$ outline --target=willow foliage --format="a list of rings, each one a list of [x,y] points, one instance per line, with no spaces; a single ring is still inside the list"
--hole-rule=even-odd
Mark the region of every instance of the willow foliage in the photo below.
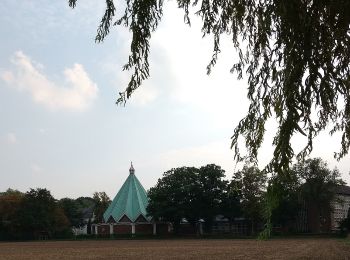
[[[250,104],[248,113],[235,128],[232,138],[232,146],[237,160],[242,160],[248,157],[256,160],[259,149],[263,141],[266,121],[273,116],[279,124],[278,131],[273,141],[274,155],[269,167],[279,170],[288,169],[290,160],[295,156],[290,140],[294,133],[300,133],[308,138],[306,145],[297,157],[303,157],[311,152],[314,137],[328,125],[332,127],[330,134],[342,132],[341,149],[334,155],[338,160],[348,153],[350,142],[350,99],[349,95],[350,77],[350,0],[194,0],[177,0],[178,7],[184,9],[184,22],[190,24],[190,9],[202,19],[202,28],[203,36],[211,35],[214,39],[212,59],[207,67],[208,75],[216,62],[220,51],[220,35],[227,34],[231,36],[233,46],[239,54],[239,60],[231,67],[231,72],[237,73],[239,79],[246,73],[248,80],[248,97]],[[127,0],[124,15],[115,19],[116,8],[113,0],[106,0],[106,9],[97,32],[96,41],[100,42],[104,40],[112,25],[123,25],[129,28],[132,34],[131,50],[128,60],[123,69],[132,71],[131,79],[125,91],[121,93],[116,103],[124,103],[149,75],[149,40],[162,18],[163,0]],[[245,156],[240,153],[239,145],[241,136],[244,140],[248,151]],[[75,7],[77,0],[68,0],[70,6]]]

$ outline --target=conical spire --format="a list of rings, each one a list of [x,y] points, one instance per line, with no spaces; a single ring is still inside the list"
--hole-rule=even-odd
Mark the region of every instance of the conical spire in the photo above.
[[[134,174],[135,172],[135,170],[131,161],[131,166],[129,170],[130,175],[131,174]]]
[[[131,222],[135,222],[141,216],[150,222],[150,217],[148,217],[146,209],[148,204],[148,199],[146,191],[141,184],[134,173],[134,169],[132,163],[129,171],[130,173],[128,177],[109,206],[105,212],[103,216],[105,222],[109,222],[112,218],[115,222],[119,222],[125,215]]]

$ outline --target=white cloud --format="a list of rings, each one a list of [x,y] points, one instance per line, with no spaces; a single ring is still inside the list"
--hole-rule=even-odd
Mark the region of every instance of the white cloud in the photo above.
[[[134,105],[141,106],[143,106],[150,103],[156,99],[158,95],[158,92],[156,88],[149,85],[147,86],[145,85],[135,91],[132,96],[130,100],[130,103]]]
[[[9,71],[3,71],[0,75],[0,76],[5,82],[9,83],[13,82],[14,78],[12,73]]]
[[[183,12],[175,7],[176,3],[168,3],[173,9],[166,8],[164,16],[159,28],[153,36],[151,44],[151,51],[162,57],[159,71],[154,71],[154,64],[151,64],[151,73],[154,81],[154,85],[162,89],[166,86],[171,85],[165,92],[172,101],[180,105],[185,105],[203,113],[216,125],[220,125],[226,129],[229,127],[233,129],[234,125],[244,116],[249,104],[246,97],[247,91],[247,84],[246,80],[237,80],[237,75],[230,73],[230,69],[237,60],[238,56],[233,46],[231,39],[227,36],[223,35],[221,41],[222,52],[219,56],[217,64],[213,69],[210,75],[206,75],[206,67],[211,59],[213,47],[213,41],[212,37],[202,37],[201,26],[202,21],[199,17],[193,16],[191,22],[191,28],[183,23]],[[164,71],[169,71],[170,78],[161,82],[159,79]],[[151,56],[151,62],[158,62],[155,58]]]
[[[47,129],[41,128],[38,130],[41,134],[46,134],[47,133]]]
[[[8,143],[13,144],[14,144],[18,142],[16,135],[13,133],[8,133],[6,138]]]
[[[98,89],[96,84],[91,80],[81,64],[76,64],[71,68],[66,68],[63,73],[65,78],[64,84],[58,84],[48,79],[42,72],[43,66],[34,62],[21,51],[17,51],[11,61],[15,66],[15,71],[5,71],[0,74],[1,78],[11,86],[17,89],[17,90],[30,93],[34,101],[47,107],[54,110],[61,109],[80,111],[85,110],[97,96]]]
[[[30,167],[33,173],[41,173],[43,171],[41,167],[37,164],[35,163],[31,163]]]

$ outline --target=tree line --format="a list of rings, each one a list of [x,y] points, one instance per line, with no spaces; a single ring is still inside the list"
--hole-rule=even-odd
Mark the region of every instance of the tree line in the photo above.
[[[156,221],[171,222],[176,234],[179,230],[180,224],[184,219],[195,227],[200,219],[203,223],[205,232],[210,233],[216,216],[221,214],[231,222],[238,218],[243,218],[250,227],[251,234],[257,234],[265,224],[265,232],[271,232],[273,226],[279,225],[289,231],[295,231],[295,223],[299,213],[303,209],[313,216],[313,232],[319,232],[322,227],[322,222],[332,211],[332,202],[335,197],[335,190],[338,185],[344,184],[337,169],[330,170],[325,162],[318,158],[298,162],[291,166],[289,173],[282,174],[269,174],[265,171],[261,171],[254,165],[246,164],[242,169],[235,172],[230,180],[226,178],[224,170],[219,165],[211,164],[198,168],[194,167],[184,167],[174,168],[166,172],[148,192],[149,202],[147,209],[149,215]],[[80,227],[88,224],[88,232],[92,223],[103,223],[103,214],[111,201],[105,192],[95,192],[92,197],[87,197],[55,199],[47,189],[37,188],[24,193],[11,189],[0,193],[0,239],[68,238],[72,236],[72,227]],[[350,218],[342,223],[349,228]]]
[[[9,189],[7,191],[0,193],[0,240],[15,240],[38,239],[61,238],[67,238],[72,237],[72,227],[78,227],[101,222],[103,213],[110,203],[110,199],[105,192],[95,192],[92,197],[80,197],[76,199],[64,198],[57,200],[51,195],[50,191],[44,188],[35,188],[23,193],[17,190]]]
[[[225,179],[225,172],[221,167],[214,164],[209,164],[200,168],[190,167],[175,168],[165,172],[154,187],[150,189],[148,194],[149,198],[148,214],[158,220],[171,222],[176,233],[183,218],[195,227],[198,220],[203,220],[204,230],[209,233],[212,228],[214,217],[221,214],[231,222],[236,218],[244,218],[250,225],[252,234],[256,233],[259,226],[268,226],[267,232],[271,232],[273,226],[277,225],[291,232],[295,232],[295,223],[299,212],[303,209],[311,216],[316,216],[311,220],[313,232],[320,232],[322,227],[322,220],[328,217],[332,209],[331,203],[334,199],[336,186],[344,184],[337,169],[330,170],[325,162],[318,158],[297,162],[284,174],[272,174],[259,170],[256,166],[247,164],[240,170],[235,172],[231,180]]]

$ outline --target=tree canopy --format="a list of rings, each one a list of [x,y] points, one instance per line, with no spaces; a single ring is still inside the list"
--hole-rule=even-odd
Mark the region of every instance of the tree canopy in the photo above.
[[[81,217],[82,211],[81,213],[81,208],[79,208],[79,205],[77,201],[73,199],[69,198],[64,198],[58,201],[60,208],[62,208],[66,216],[69,221],[71,226],[76,227],[82,224]]]
[[[299,212],[304,210],[309,220],[309,231],[315,232],[319,232],[332,211],[332,201],[335,201],[336,189],[339,186],[344,184],[337,169],[329,170],[327,163],[320,158],[309,158],[309,159],[295,163],[291,168],[288,175],[276,175],[271,177],[269,181],[268,192],[272,190],[275,197],[275,204],[271,209],[271,222],[289,226],[288,223],[293,223],[296,219]]]
[[[175,231],[176,232],[182,218],[187,218],[190,220],[196,221],[199,219],[197,205],[195,205],[196,195],[199,191],[196,187],[196,184],[198,169],[193,167],[182,167],[178,168],[174,168],[164,173],[162,178],[160,178],[155,186],[148,191],[149,202],[147,209],[148,214],[156,220],[168,221],[173,223]]]
[[[174,226],[175,232],[177,232],[177,228],[183,218],[186,218],[188,222],[194,225],[201,219],[205,219],[205,228],[209,231],[215,215],[222,213],[222,207],[229,203],[225,200],[225,193],[227,185],[227,181],[223,180],[225,176],[224,171],[221,167],[213,164],[209,164],[200,168],[190,167],[186,167],[174,168],[164,173],[163,177],[159,179],[156,185],[148,191],[149,203],[147,208],[148,214],[155,219],[172,222]],[[230,216],[234,215],[229,211]],[[227,208],[225,212],[228,212]]]
[[[245,217],[251,221],[252,227],[252,231],[254,234],[254,226],[262,217],[262,210],[263,202],[267,179],[266,172],[260,171],[257,167],[245,165],[242,170],[235,172],[232,180],[230,184],[231,187],[239,191],[239,195],[242,208],[242,212]]]
[[[105,192],[95,192],[92,197],[80,197],[76,199],[64,198],[57,200],[51,195],[50,191],[44,188],[35,188],[23,193],[17,190],[9,189],[4,192],[0,192],[0,240],[26,239],[43,238],[72,238],[72,227],[82,227],[87,224],[87,231],[89,235],[91,223],[94,213],[98,220],[95,220],[101,222],[103,213],[110,202],[110,200]]]
[[[300,159],[312,151],[314,138],[330,123],[332,128],[329,134],[342,133],[341,148],[335,155],[338,160],[347,154],[350,146],[350,98],[349,94],[350,78],[350,0],[321,0],[317,1],[297,0],[284,1],[280,0],[212,0],[177,0],[178,7],[184,10],[184,22],[190,25],[192,12],[201,18],[203,36],[213,36],[214,42],[212,58],[207,67],[208,75],[216,63],[220,52],[220,39],[223,34],[231,36],[233,46],[239,54],[239,59],[232,65],[231,72],[237,73],[239,80],[246,74],[248,81],[248,98],[250,102],[248,113],[235,128],[232,138],[232,146],[237,160],[243,160],[248,157],[257,160],[258,151],[262,144],[266,128],[265,124],[269,118],[275,118],[279,126],[273,141],[274,149],[273,159],[268,165],[278,171],[289,169],[290,160],[296,155],[291,145],[291,138],[296,132],[308,137],[303,150],[297,154]],[[122,25],[128,28],[132,35],[129,58],[122,70],[132,70],[131,78],[125,90],[120,93],[117,103],[124,103],[150,74],[149,67],[150,38],[162,20],[164,0],[126,0],[126,7],[123,15],[119,18],[115,18],[116,8],[114,0],[106,0],[106,9],[97,31],[96,42],[102,42],[110,31],[112,25]],[[239,138],[243,139],[248,151],[242,155]],[[68,0],[70,6],[74,8],[79,0]]]
[[[95,222],[97,223],[101,223],[103,220],[103,215],[106,210],[111,202],[111,201],[108,195],[104,192],[94,192],[93,197],[93,199],[95,203],[94,209],[95,217]]]
[[[314,226],[310,227],[314,232],[318,232],[322,226],[322,220],[326,219],[328,214],[332,211],[331,203],[334,199],[335,195],[335,190],[338,185],[344,184],[337,169],[331,170],[328,167],[326,162],[319,158],[315,158],[313,159],[309,159],[303,162],[299,162],[294,165],[292,169],[300,179],[301,184],[300,189],[301,195],[306,204],[309,215],[315,214],[319,218],[315,218]]]
[[[54,236],[59,233],[66,232],[69,228],[69,221],[65,215],[63,209],[58,206],[56,201],[47,189],[37,188],[39,189],[31,189],[25,193],[20,206],[15,215],[14,220],[22,237],[29,238],[37,238],[42,233],[46,233],[50,237]]]

